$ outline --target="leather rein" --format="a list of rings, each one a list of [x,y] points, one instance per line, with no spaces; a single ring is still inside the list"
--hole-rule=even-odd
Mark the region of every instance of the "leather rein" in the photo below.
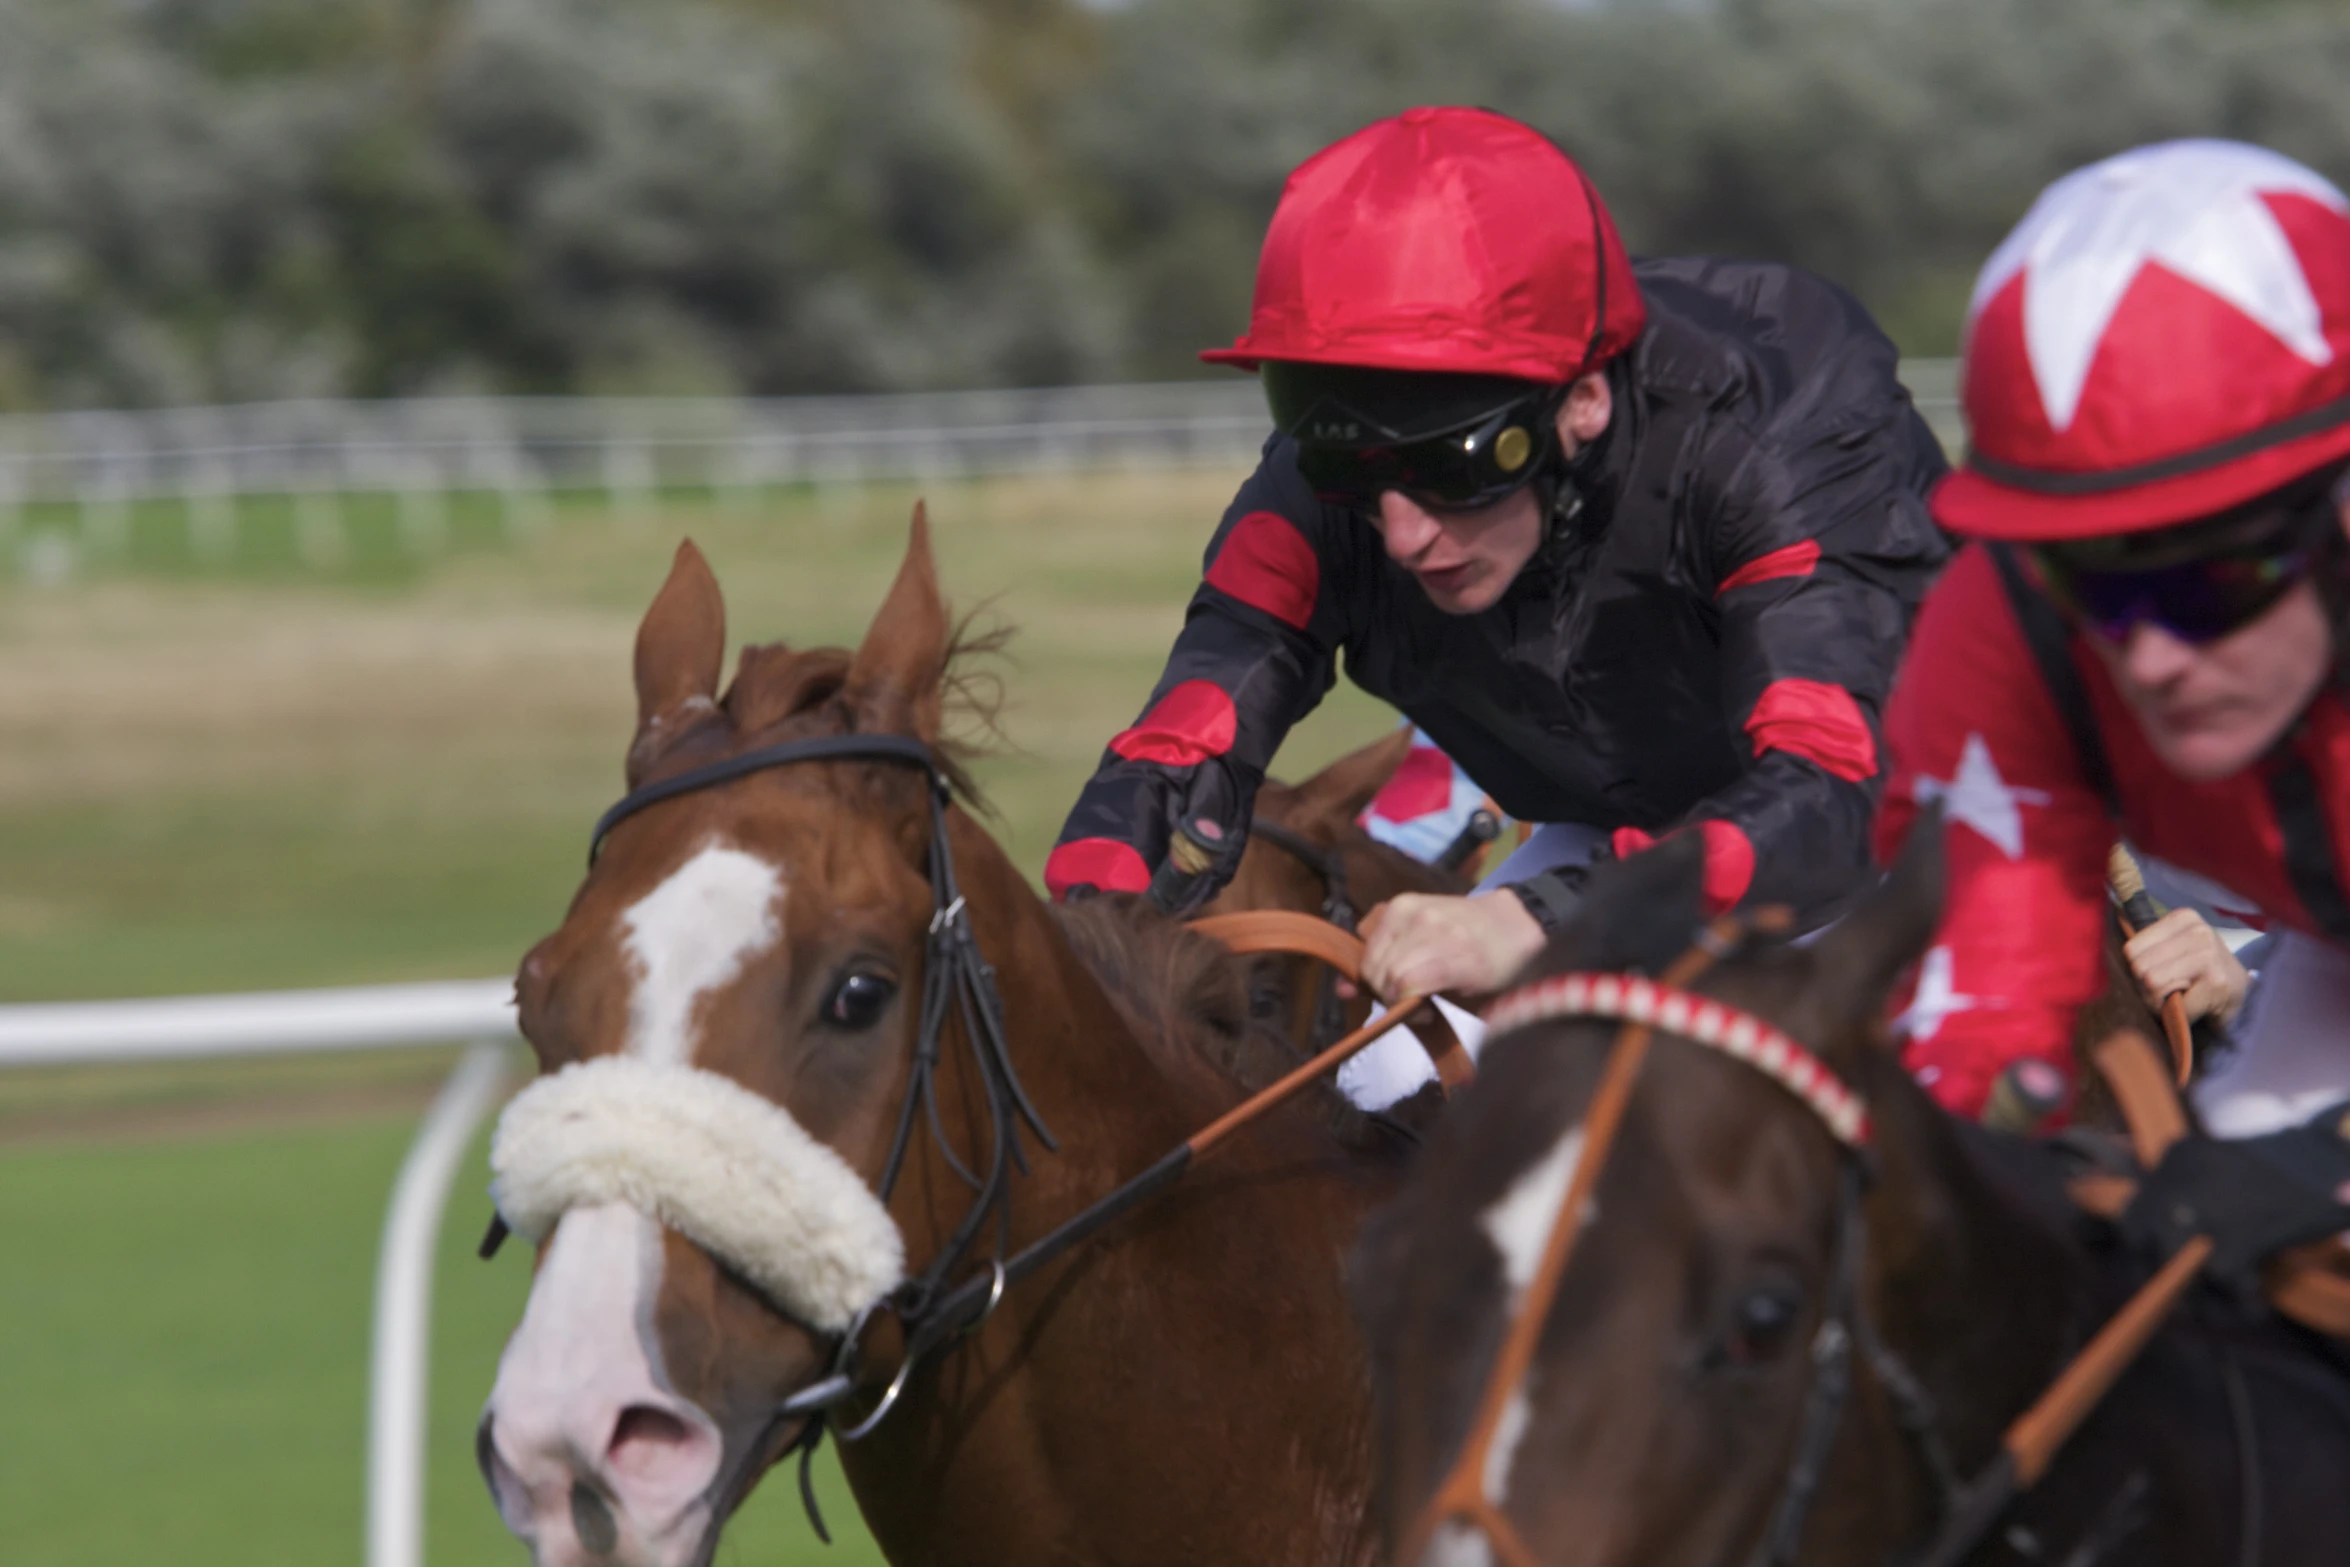
[[[1865,1357],[1939,1497],[1938,1526],[1919,1549],[1900,1558],[1905,1567],[1955,1567],[1980,1544],[2015,1499],[2041,1479],[2063,1445],[2159,1328],[2212,1251],[2210,1239],[2189,1240],[2100,1329],[2006,1432],[1993,1458],[1972,1477],[1960,1478],[1924,1384],[1875,1336],[1860,1298],[1864,1192],[1872,1177],[1869,1122],[1859,1097],[1813,1054],[1764,1020],[1683,988],[1754,933],[1786,929],[1785,910],[1761,910],[1750,924],[1728,916],[1707,927],[1656,982],[1630,975],[1568,974],[1533,983],[1503,997],[1489,1012],[1490,1037],[1552,1019],[1607,1019],[1620,1024],[1584,1122],[1584,1145],[1535,1272],[1521,1295],[1458,1455],[1410,1526],[1398,1560],[1419,1561],[1441,1527],[1466,1526],[1482,1533],[1503,1567],[1536,1567],[1536,1557],[1486,1490],[1484,1470],[1507,1406],[1523,1383],[1656,1029],[1746,1063],[1771,1077],[1817,1117],[1842,1153],[1826,1307],[1809,1349],[1814,1372],[1789,1469],[1752,1567],[1792,1565],[1850,1396],[1854,1348]],[[2121,1034],[2096,1052],[2130,1119],[2139,1160],[2150,1167],[2187,1126],[2149,1041]],[[2313,1325],[2349,1326],[2337,1296],[2306,1265],[2272,1274],[2272,1293],[2283,1310]],[[2118,1213],[2130,1184],[2106,1177],[2075,1184],[2075,1199],[2092,1211]],[[2090,1541],[2074,1559],[2093,1563],[2114,1540]],[[2287,1302],[2297,1280],[2301,1311]]]
[[[919,1363],[979,1328],[1009,1289],[1177,1181],[1191,1162],[1423,1010],[1424,997],[1410,996],[1243,1101],[1133,1177],[1017,1252],[1010,1252],[1010,1172],[1028,1170],[1022,1128],[1053,1152],[1058,1148],[1011,1063],[996,972],[979,950],[956,875],[948,832],[952,782],[929,746],[911,736],[850,734],[766,746],[637,787],[603,814],[591,834],[590,865],[615,826],[653,805],[774,768],[817,761],[882,761],[914,766],[925,774],[931,825],[927,872],[934,898],[913,1067],[877,1192],[886,1203],[905,1165],[918,1115],[950,1168],[974,1191],[969,1210],[922,1272],[869,1305],[839,1335],[815,1335],[835,1346],[828,1374],[782,1401],[769,1419],[769,1433],[805,1423],[778,1456],[799,1451],[802,1500],[820,1537],[830,1542],[813,1493],[811,1462],[828,1428],[847,1443],[869,1435],[895,1406]],[[1198,920],[1191,927],[1241,953],[1284,951],[1315,957],[1351,979],[1359,977],[1362,943],[1349,931],[1306,915],[1263,911]],[[992,1138],[981,1170],[968,1167],[946,1137],[936,1096],[936,1073],[950,1016],[957,1019],[988,1102]],[[859,1344],[882,1313],[895,1317],[903,1342],[899,1365],[872,1410],[843,1426],[836,1412],[860,1387]],[[1470,1060],[1447,1030],[1437,1054],[1438,1073],[1448,1088],[1469,1078]],[[953,1286],[948,1282],[992,1221],[998,1239],[986,1265]],[[480,1255],[493,1255],[506,1230],[494,1217]]]

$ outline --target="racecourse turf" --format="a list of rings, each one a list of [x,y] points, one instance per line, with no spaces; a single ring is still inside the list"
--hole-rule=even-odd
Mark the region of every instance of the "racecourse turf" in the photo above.
[[[732,641],[854,642],[904,546],[910,487],[777,495],[752,508],[674,500],[650,517],[569,508],[518,540],[475,529],[430,561],[360,552],[331,575],[299,572],[267,554],[202,566],[166,554],[48,582],[0,577],[0,1002],[502,974],[556,921],[579,875],[586,826],[615,793],[633,710],[628,674],[632,630],[681,535],[703,543],[728,594]],[[0,1074],[0,1563],[50,1567],[163,1560],[187,1567],[354,1560],[359,1551],[369,1293],[383,1199],[445,1051],[346,1059]],[[929,489],[943,580],[956,602],[1020,627],[1002,672],[1004,745],[978,769],[1009,850],[1032,875],[1106,735],[1129,721],[1156,673],[1233,474],[1178,473],[974,481]],[[518,1561],[472,1472],[469,1431],[527,1282],[522,1252],[481,1265],[469,1253],[486,1210],[477,1148],[453,1204],[436,1289],[428,1559],[438,1567]],[[753,1497],[722,1563],[874,1561],[834,1475],[830,1512],[843,1543],[816,1546],[780,1473]],[[1393,720],[1343,686],[1294,740],[1281,770],[1300,775]]]

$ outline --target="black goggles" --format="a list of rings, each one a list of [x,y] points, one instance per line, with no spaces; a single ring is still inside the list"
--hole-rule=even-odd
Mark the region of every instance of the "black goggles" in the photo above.
[[[2111,642],[2123,642],[2139,624],[2153,624],[2186,644],[2203,645],[2219,640],[2259,618],[2315,570],[2341,536],[2338,515],[2331,500],[2265,535],[2168,563],[2128,567],[2085,562],[2062,546],[2040,546],[2031,555],[2052,598],[2080,624]]]
[[[1473,426],[1414,440],[1363,444],[1301,440],[1297,449],[1300,472],[1322,501],[1366,510],[1376,508],[1381,493],[1397,490],[1424,507],[1441,510],[1472,510],[1497,503],[1519,490],[1542,472],[1556,441],[1554,422],[1557,397],[1526,399],[1498,410]]]

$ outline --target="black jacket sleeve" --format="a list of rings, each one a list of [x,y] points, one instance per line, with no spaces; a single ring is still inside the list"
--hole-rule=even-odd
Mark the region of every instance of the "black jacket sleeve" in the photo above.
[[[1204,556],[1202,577],[1162,675],[1136,724],[1112,738],[1095,774],[1084,788],[1045,867],[1046,886],[1057,898],[1078,885],[1139,892],[1164,862],[1176,823],[1207,819],[1225,834],[1222,858],[1190,887],[1179,909],[1205,902],[1236,868],[1257,787],[1287,731],[1316,705],[1333,683],[1336,651],[1345,637],[1339,582],[1353,524],[1319,504],[1297,473],[1293,445],[1277,436],[1228,509]]]
[[[1720,477],[1718,492],[1701,500],[1719,613],[1723,704],[1754,759],[1744,774],[1696,804],[1683,819],[1706,835],[1708,903],[1721,907],[1744,901],[1789,904],[1808,919],[1821,916],[1870,878],[1870,827],[1886,769],[1881,717],[1915,610],[1949,548],[1926,510],[1924,494],[1945,466],[1936,438],[1891,383],[1890,357],[1880,370],[1885,386],[1824,417],[1817,405],[1753,431],[1733,426],[1702,470]]]

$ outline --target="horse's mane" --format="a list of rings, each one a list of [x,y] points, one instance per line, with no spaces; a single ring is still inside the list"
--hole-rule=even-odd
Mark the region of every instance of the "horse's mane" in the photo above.
[[[1250,1014],[1246,962],[1213,940],[1165,916],[1138,897],[1107,895],[1055,907],[1062,931],[1145,1048],[1168,1065],[1203,1064],[1244,1094],[1264,1088],[1299,1063],[1293,1049],[1276,1028]],[[1301,1096],[1324,1127],[1351,1148],[1374,1142],[1372,1121],[1324,1079]]]

